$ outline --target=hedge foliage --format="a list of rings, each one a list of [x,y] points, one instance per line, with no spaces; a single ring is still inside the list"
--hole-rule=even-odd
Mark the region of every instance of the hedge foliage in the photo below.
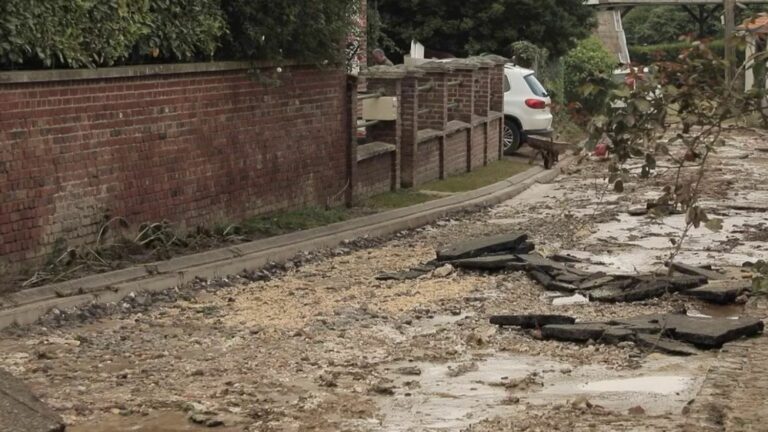
[[[579,45],[570,52],[563,58],[564,76],[564,85],[565,97],[568,102],[577,102],[588,109],[596,108],[603,105],[603,101],[596,95],[584,95],[580,88],[585,84],[596,79],[610,78],[614,70],[618,65],[618,59],[603,46],[599,39],[593,36],[579,42]]]
[[[682,53],[692,47],[692,42],[683,42],[665,43],[653,45],[639,46],[629,46],[629,51],[630,57],[633,63],[642,64],[650,64],[659,61],[674,61],[679,58]],[[724,55],[724,40],[715,40],[708,43],[708,45],[713,52],[721,56]]]
[[[244,59],[267,60],[291,59],[321,62],[337,60],[342,57],[343,42],[353,22],[355,0],[45,0],[1,0],[0,5],[0,68],[69,68],[214,59]]]

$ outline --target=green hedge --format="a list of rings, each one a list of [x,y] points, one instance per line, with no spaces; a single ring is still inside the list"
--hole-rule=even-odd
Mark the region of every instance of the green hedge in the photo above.
[[[599,39],[594,36],[579,42],[576,47],[563,58],[564,78],[564,87],[565,97],[568,102],[577,102],[590,112],[596,112],[605,104],[601,93],[586,95],[582,92],[582,86],[596,79],[602,79],[609,78],[618,64],[618,59],[603,46]]]
[[[59,68],[94,67],[127,64],[205,60],[216,58],[229,60],[244,59],[274,60],[288,58],[298,60],[335,61],[341,58],[343,42],[351,27],[357,1],[353,0],[46,0],[0,0],[0,69]]]
[[[654,45],[638,46],[629,46],[629,51],[630,57],[633,63],[642,64],[650,64],[657,61],[674,61],[686,50],[692,47],[691,42],[676,42],[674,43],[667,43]],[[724,55],[724,40],[714,40],[709,43],[710,48],[716,53],[720,55]]]

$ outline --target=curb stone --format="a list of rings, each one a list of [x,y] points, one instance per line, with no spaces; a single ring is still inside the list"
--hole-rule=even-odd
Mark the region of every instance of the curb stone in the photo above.
[[[568,156],[549,171],[537,166],[500,182],[475,190],[413,206],[397,209],[326,226],[186,256],[177,257],[167,261],[147,264],[26,290],[0,297],[0,329],[13,325],[30,325],[53,309],[70,309],[92,302],[107,303],[117,302],[131,293],[161,291],[175,287],[198,278],[210,279],[239,273],[245,269],[257,269],[272,262],[281,263],[302,252],[334,247],[345,241],[365,236],[378,237],[420,227],[453,213],[481,208],[497,204],[517,196],[535,184],[551,182],[576,159]]]

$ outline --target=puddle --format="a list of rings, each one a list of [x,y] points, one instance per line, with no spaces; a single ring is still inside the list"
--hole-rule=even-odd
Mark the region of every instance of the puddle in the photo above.
[[[677,414],[697,394],[712,357],[705,355],[689,358],[650,355],[641,369],[621,372],[601,366],[591,365],[575,368],[564,363],[540,357],[517,356],[507,353],[495,353],[489,357],[475,360],[475,364],[453,363],[404,362],[387,365],[386,372],[396,385],[396,395],[389,397],[378,397],[377,402],[383,417],[380,430],[397,432],[424,431],[461,431],[482,420],[502,415],[512,408],[504,403],[511,396],[520,398],[520,404],[549,405],[566,403],[582,396],[608,409],[623,411],[640,404],[649,415]],[[396,370],[407,367],[410,371],[418,367],[421,375],[398,375]],[[449,371],[463,368],[464,373],[456,376]],[[526,384],[506,387],[511,382]]]
[[[644,377],[620,379],[609,380],[586,383],[581,386],[581,390],[589,392],[618,392],[641,393],[655,393],[665,395],[677,394],[682,392],[691,387],[693,379],[688,377],[668,376],[644,376]]]
[[[738,319],[744,312],[744,305],[722,305],[702,304],[693,309],[688,310],[687,315],[692,317],[709,318],[719,318]]]
[[[197,425],[189,421],[185,413],[177,412],[156,412],[143,417],[135,416],[130,416],[110,415],[93,422],[66,427],[68,432],[193,432],[214,430],[218,432],[241,432],[245,429],[241,427],[224,426],[213,429],[201,425]]]

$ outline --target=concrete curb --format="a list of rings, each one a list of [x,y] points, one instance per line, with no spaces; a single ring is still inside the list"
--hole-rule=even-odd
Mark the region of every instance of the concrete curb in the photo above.
[[[551,170],[546,171],[538,166],[503,181],[472,191],[405,208],[385,212],[313,229],[159,262],[26,290],[0,298],[0,330],[13,324],[24,325],[32,324],[53,308],[64,309],[72,308],[95,301],[102,303],[117,302],[132,292],[162,291],[198,278],[209,279],[238,273],[246,269],[257,269],[271,262],[283,262],[301,252],[337,246],[344,241],[366,236],[377,237],[419,227],[452,213],[495,205],[520,194],[536,183],[547,183],[552,181],[575,159],[567,157]]]

